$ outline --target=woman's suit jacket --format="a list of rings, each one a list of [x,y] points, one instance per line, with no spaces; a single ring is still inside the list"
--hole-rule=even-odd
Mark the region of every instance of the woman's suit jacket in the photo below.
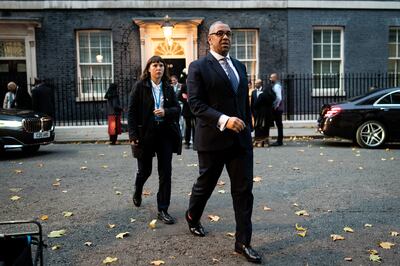
[[[153,152],[154,156],[154,147],[153,147],[155,135],[154,113],[154,101],[150,79],[138,81],[131,90],[129,101],[128,117],[129,139],[131,140],[139,140],[139,145],[133,148],[135,158],[140,158],[145,150]],[[182,143],[182,138],[178,122],[180,113],[180,107],[173,89],[171,86],[163,82],[162,89],[164,100],[164,105],[163,107],[165,111],[164,122],[166,125],[165,137],[170,137],[173,144],[173,152],[181,155]]]

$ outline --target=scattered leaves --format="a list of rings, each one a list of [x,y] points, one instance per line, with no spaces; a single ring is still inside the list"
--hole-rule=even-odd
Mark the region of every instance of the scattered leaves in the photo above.
[[[16,195],[14,197],[13,195],[10,199],[13,201],[16,201],[22,198]]]
[[[309,216],[309,213],[305,210],[301,210],[294,213],[297,215],[300,216]]]
[[[259,182],[263,179],[259,176],[255,176],[253,179],[254,182]]]
[[[208,215],[208,219],[209,218],[211,222],[218,222],[220,219],[220,217],[216,215]]]
[[[302,237],[305,237],[307,233],[307,231],[302,231],[304,232],[299,232],[296,234]]]
[[[102,165],[103,170],[104,169],[107,169],[108,167],[108,165]]]
[[[225,182],[221,180],[219,181],[218,181],[217,185],[220,186],[224,186],[225,184]]]
[[[112,257],[105,257],[107,258],[103,260],[103,264],[110,264],[117,261],[119,259],[115,257],[114,258]]]
[[[39,163],[37,166],[40,168],[41,168],[45,165],[43,163]]]
[[[292,169],[296,171],[299,171],[301,169],[298,167],[293,167]]]
[[[218,190],[218,193],[223,194],[227,193],[226,192],[225,190]]]
[[[61,245],[55,245],[50,248],[53,250],[57,250],[61,248]]]
[[[146,190],[142,192],[143,197],[144,196],[148,196],[151,195],[151,192]]]
[[[333,241],[341,240],[345,240],[345,238],[343,236],[335,234],[331,234],[331,236],[329,237],[331,237]]]
[[[69,217],[73,216],[73,213],[71,212],[66,211],[62,212],[62,213],[64,217]]]
[[[354,233],[354,230],[352,228],[348,227],[344,227],[343,230],[346,232]]]
[[[9,190],[12,192],[17,193],[23,190],[22,188],[10,188]]]
[[[380,245],[379,246],[384,249],[392,249],[390,248],[396,244],[389,242],[382,242],[378,244]]]
[[[296,203],[293,203],[294,208],[295,207],[299,207],[300,206]]]
[[[390,234],[392,236],[399,236],[399,233],[395,231],[391,231]]]
[[[231,232],[228,232],[226,235],[230,237],[235,237],[235,233]]]
[[[352,258],[351,257],[347,257],[343,259],[346,261],[347,261],[351,262],[352,260]]]
[[[372,227],[372,224],[368,224],[368,223],[363,226],[365,227]]]
[[[378,255],[370,254],[369,259],[371,260],[369,261],[377,262],[381,262],[381,257]]]
[[[212,262],[215,263],[217,263],[221,261],[215,258],[212,258]]]
[[[45,221],[47,221],[49,217],[47,216],[49,215],[42,215],[41,217],[40,215],[40,220]]]
[[[52,184],[53,186],[58,187],[61,185],[60,182],[56,182]]]
[[[85,241],[84,245],[89,247],[92,246],[92,242],[88,242],[90,241],[86,242]]]
[[[14,174],[19,174],[23,173],[23,170],[17,169],[13,171],[16,173]]]
[[[158,266],[166,263],[162,260],[155,260],[157,261],[152,261],[151,264],[152,265]]]
[[[108,227],[111,229],[116,227],[116,225],[114,224],[108,224]]]
[[[156,224],[157,220],[155,219],[154,219],[149,223],[149,227],[152,229],[155,229],[156,228]]]
[[[374,249],[370,249],[369,251],[368,249],[368,253],[374,255],[378,255],[378,251]]]
[[[263,208],[264,211],[272,211],[272,208],[265,206]]]
[[[58,238],[63,236],[66,232],[66,230],[57,230],[55,231],[51,231],[49,235],[48,233],[48,237],[51,238]]]
[[[305,231],[308,229],[304,228],[296,223],[295,226],[296,230],[299,231]]]
[[[136,219],[130,218],[130,222],[132,223],[136,221]]]
[[[129,232],[123,232],[116,235],[117,240],[118,239],[122,239],[127,236],[129,236]]]
[[[115,191],[116,196],[117,195],[121,195],[123,193],[119,191]]]
[[[82,166],[81,165],[80,170],[87,170],[88,169],[87,166]]]

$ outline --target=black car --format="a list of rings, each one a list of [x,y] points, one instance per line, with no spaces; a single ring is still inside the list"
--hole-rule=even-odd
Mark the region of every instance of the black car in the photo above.
[[[55,136],[54,131],[54,127],[52,117],[29,110],[7,109],[0,109],[0,152],[1,152],[7,149],[22,148],[23,151],[30,152],[35,152],[39,149],[40,145],[45,145],[51,143],[54,139]]]
[[[352,140],[357,143],[362,147],[371,148],[376,148],[389,141],[396,141],[400,140],[400,88],[389,88],[387,89],[376,89],[370,92],[365,95],[354,98],[342,103],[336,104],[330,104],[324,105],[321,109],[320,116],[318,120],[318,128],[320,132],[327,136],[336,137]]]

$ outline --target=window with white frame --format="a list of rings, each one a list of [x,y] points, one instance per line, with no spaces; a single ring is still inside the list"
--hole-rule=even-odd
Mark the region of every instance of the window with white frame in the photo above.
[[[341,82],[340,74],[342,73],[343,63],[343,29],[336,27],[332,28],[322,27],[324,28],[317,27],[313,29],[313,41],[312,45],[313,57],[313,74],[314,78],[313,82],[314,96],[320,96],[341,95],[344,93]]]
[[[233,29],[232,32],[232,40],[230,52],[230,55],[237,59],[241,62],[246,66],[247,72],[251,79],[254,79],[258,73],[257,63],[258,61],[258,34],[257,30],[253,29]]]
[[[400,83],[400,27],[396,27],[398,28],[390,28],[389,31],[389,59],[388,70],[390,78],[390,86],[398,86]]]
[[[110,83],[113,83],[113,64],[112,41],[112,32],[104,30],[86,30],[77,32],[78,62],[78,75],[80,96],[81,98],[90,100],[97,99],[95,100],[102,99]]]

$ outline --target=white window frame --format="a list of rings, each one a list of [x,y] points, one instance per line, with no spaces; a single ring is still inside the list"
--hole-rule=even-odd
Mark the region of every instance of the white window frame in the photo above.
[[[111,30],[76,30],[76,39],[77,61],[77,73],[78,89],[78,93],[75,101],[104,101],[104,95],[94,92],[94,90],[91,83],[90,87],[89,92],[83,92],[82,81],[83,80],[81,72],[81,66],[111,65],[111,79],[110,83],[114,83],[114,66],[113,61],[114,63],[113,54],[113,36]],[[80,63],[80,58],[79,33],[83,33],[102,32],[110,32],[110,37],[111,45],[110,43],[111,55],[111,63],[105,63],[101,62],[101,63],[96,62],[92,63]],[[89,45],[89,55],[90,53],[90,43]]]
[[[396,42],[394,43],[389,40],[388,41],[388,49],[390,44],[395,44],[396,50],[396,55],[398,56],[392,57],[388,56],[388,65],[391,59],[392,60],[396,61],[395,66],[395,70],[394,72],[390,72],[388,71],[389,74],[394,76],[394,83],[390,85],[395,87],[399,85],[398,83],[398,79],[400,79],[400,69],[397,69],[397,67],[400,63],[400,51],[399,47],[400,43],[400,27],[390,27],[389,30],[389,36],[391,30],[396,30]],[[389,55],[389,51],[388,50],[388,55]]]
[[[256,78],[258,77],[259,69],[259,31],[258,29],[250,28],[234,28],[232,29],[231,29],[233,34],[238,31],[247,32],[251,31],[256,33],[255,34],[255,55],[256,55],[255,59],[240,59],[235,56],[237,55],[231,55],[238,60],[243,63],[246,62],[251,62],[255,61],[255,73],[253,74],[248,73],[248,68],[247,70],[247,74],[252,78]],[[245,45],[246,58],[247,56],[247,48],[248,44],[247,39],[247,34],[244,47]],[[234,45],[237,47],[237,44]],[[233,41],[232,44],[233,46]]]
[[[312,29],[311,47],[312,49],[312,67],[313,79],[315,74],[314,69],[314,61],[340,61],[339,83],[339,88],[314,88],[313,84],[312,95],[314,97],[319,97],[342,96],[346,96],[343,79],[344,67],[344,27],[334,26],[313,26]],[[332,58],[314,58],[314,30],[340,30],[340,60]],[[331,39],[331,45],[333,43]],[[313,82],[314,85],[314,79]]]

